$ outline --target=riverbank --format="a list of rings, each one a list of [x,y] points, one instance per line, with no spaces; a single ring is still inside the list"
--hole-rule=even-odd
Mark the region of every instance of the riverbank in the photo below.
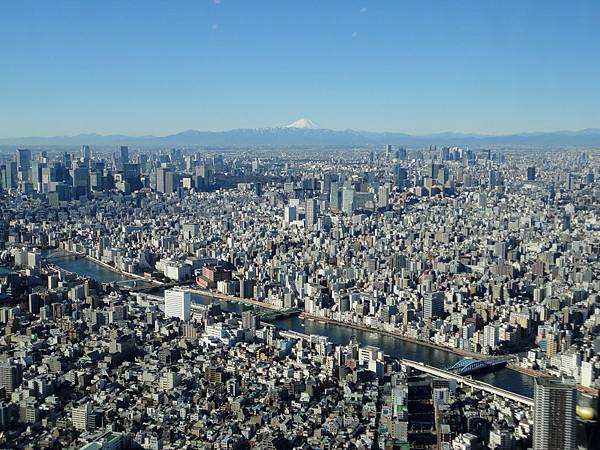
[[[415,344],[430,347],[430,348],[454,354],[460,356],[472,358],[481,359],[482,354],[462,349],[457,349],[440,345],[427,341],[412,338],[400,333],[387,331],[358,324],[345,322],[314,315],[304,312],[299,315],[299,318],[324,322],[346,327],[365,332],[371,332],[394,338]]]
[[[74,256],[81,257],[98,265],[112,272],[132,279],[132,280],[141,280],[156,284],[161,285],[162,283],[155,280],[149,279],[143,276],[136,274],[124,271],[117,268],[94,257],[82,253],[74,252],[60,247],[56,248],[50,248],[53,250],[58,250],[65,253],[65,254]],[[59,264],[56,265],[60,266]]]
[[[197,286],[190,287],[190,289],[206,297],[222,301],[231,302],[235,302],[240,303],[251,306],[255,306],[279,312],[283,311],[283,309],[269,303],[251,299],[245,298],[224,294],[201,288]]]

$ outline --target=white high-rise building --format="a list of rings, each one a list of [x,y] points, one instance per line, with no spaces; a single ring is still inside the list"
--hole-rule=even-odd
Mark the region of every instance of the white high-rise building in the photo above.
[[[185,321],[189,321],[191,314],[191,291],[170,289],[172,290],[165,290],[164,295],[164,312],[166,317],[177,317]]]
[[[488,324],[484,327],[483,334],[483,347],[488,347],[493,350],[497,348],[499,344],[499,328],[495,325]]]

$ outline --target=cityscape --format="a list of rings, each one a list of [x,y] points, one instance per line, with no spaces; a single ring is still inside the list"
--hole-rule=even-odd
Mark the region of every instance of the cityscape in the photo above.
[[[599,1],[362,0],[101,0],[20,0],[0,3],[0,450],[600,450],[600,57]]]
[[[197,151],[182,149],[132,151],[126,146],[104,150],[84,145],[74,152],[15,150],[0,167],[3,191],[1,232],[2,362],[0,367],[2,436],[7,448],[151,448],[287,448],[437,448],[444,449],[575,448],[596,441],[600,355],[598,180],[598,153],[576,150],[540,151],[529,149],[475,150],[435,145],[416,149],[393,145],[347,149]],[[561,414],[560,427],[551,415]]]

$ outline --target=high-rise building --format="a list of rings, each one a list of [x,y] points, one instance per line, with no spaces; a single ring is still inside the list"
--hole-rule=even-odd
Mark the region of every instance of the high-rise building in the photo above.
[[[527,167],[527,180],[530,181],[535,181],[536,177],[536,170],[535,166],[530,166],[532,167]]]
[[[191,316],[191,292],[189,291],[170,289],[172,290],[165,290],[164,295],[164,312],[166,317],[177,317],[187,322]]]
[[[29,170],[31,163],[31,151],[28,149],[19,148],[17,151],[17,167],[19,171],[25,171]]]
[[[250,329],[255,330],[260,326],[260,316],[257,315],[251,311],[244,311],[242,314],[242,327],[246,329]]]
[[[406,169],[402,167],[398,164],[397,163],[394,167],[394,182],[397,188],[402,191],[406,188],[406,182],[408,177],[408,173]]]
[[[92,407],[91,402],[84,402],[77,406],[72,406],[71,417],[72,423],[74,428],[81,431],[92,430],[94,429],[94,421],[92,415]]]
[[[436,292],[430,292],[425,294],[423,299],[424,319],[430,319],[434,317],[441,317],[444,312],[444,294],[441,290]]]
[[[317,219],[319,214],[319,209],[317,201],[314,197],[306,201],[305,222],[307,227],[311,228],[317,223]]]
[[[342,201],[342,192],[340,189],[340,184],[336,181],[332,181],[330,185],[330,189],[329,200],[331,209],[337,210],[341,209]]]
[[[19,387],[21,383],[22,379],[22,375],[21,366],[7,362],[3,362],[5,363],[0,364],[0,387],[5,388],[6,392],[11,393]]]
[[[350,216],[354,210],[354,202],[355,190],[351,188],[344,188],[342,192],[342,211]]]
[[[389,187],[387,185],[383,185],[378,188],[377,202],[377,206],[380,208],[387,208],[389,204]]]
[[[75,167],[71,169],[72,185],[74,194],[74,198],[79,198],[87,195],[90,190],[89,176],[89,172],[88,168],[84,167]]]
[[[91,150],[89,145],[83,145],[81,148],[81,156],[84,161],[88,161],[91,160]]]
[[[129,151],[128,146],[120,146],[120,162],[123,164],[129,163]]]
[[[393,145],[387,144],[386,144],[384,148],[385,154],[386,161],[387,160],[389,160],[391,156],[392,146]]]
[[[286,223],[290,223],[297,220],[297,211],[295,206],[286,206],[284,212],[284,220]]]
[[[173,173],[170,168],[161,167],[156,170],[156,191],[163,193],[173,193],[174,189]]]
[[[546,450],[551,449],[572,450],[576,449],[576,387],[574,379],[544,378],[535,378],[534,396],[533,450]]]
[[[495,170],[490,170],[488,174],[488,176],[489,182],[488,180],[489,186],[491,189],[496,188],[498,185],[498,172]]]
[[[484,327],[483,332],[484,339],[483,342],[483,347],[488,347],[493,350],[497,349],[499,342],[499,328],[495,325],[489,324]]]

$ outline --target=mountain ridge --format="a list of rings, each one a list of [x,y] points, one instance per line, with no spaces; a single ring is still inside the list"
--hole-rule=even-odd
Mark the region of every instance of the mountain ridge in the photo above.
[[[335,130],[323,128],[312,128],[317,125],[308,119],[301,119],[283,127],[257,128],[252,129],[242,128],[220,131],[205,131],[190,129],[163,136],[146,135],[142,136],[129,136],[121,134],[110,134],[86,133],[70,136],[54,136],[48,137],[36,136],[12,138],[0,138],[0,145],[10,146],[21,145],[97,145],[122,144],[150,146],[155,145],[365,145],[372,144],[421,145],[431,144],[444,145],[483,145],[502,144],[525,145],[573,145],[600,146],[600,128],[589,128],[572,131],[533,132],[498,135],[471,133],[464,133],[448,131],[424,135],[414,135],[398,132],[379,132],[351,130]]]

